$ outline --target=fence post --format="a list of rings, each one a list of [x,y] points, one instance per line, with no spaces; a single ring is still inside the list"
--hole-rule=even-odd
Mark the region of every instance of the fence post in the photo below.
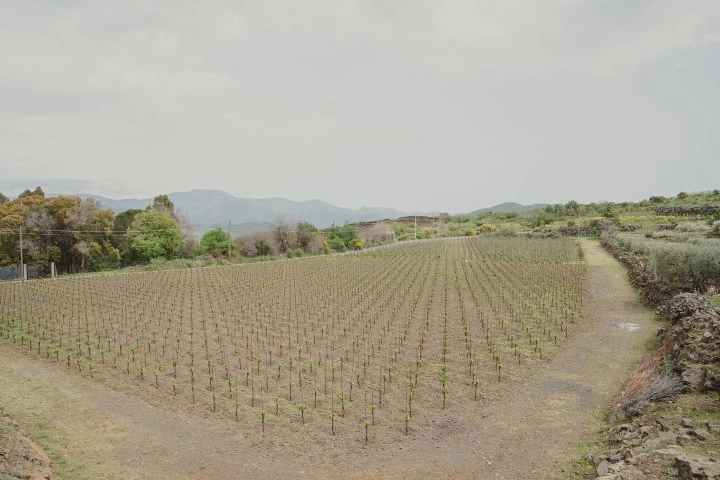
[[[28,277],[27,276],[27,266],[26,264],[22,264],[22,270],[21,272],[23,281],[26,281]]]
[[[51,278],[56,278],[56,271],[55,262],[51,262],[50,266],[51,270]]]

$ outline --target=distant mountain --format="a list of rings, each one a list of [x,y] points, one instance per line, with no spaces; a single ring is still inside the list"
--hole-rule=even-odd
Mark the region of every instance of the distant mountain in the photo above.
[[[220,190],[197,190],[185,192],[175,192],[167,195],[177,208],[187,216],[199,235],[217,226],[226,228],[230,220],[232,232],[239,235],[255,231],[267,230],[275,220],[281,217],[289,221],[307,221],[321,228],[327,228],[334,223],[341,225],[348,222],[370,221],[389,218],[397,218],[407,214],[394,209],[378,207],[364,207],[356,210],[338,207],[317,199],[297,202],[278,197],[257,199],[251,198],[236,197]],[[106,208],[111,208],[116,214],[129,209],[143,209],[152,204],[152,199],[112,199],[96,195],[76,194],[82,198],[92,198]]]
[[[518,212],[518,213],[531,211],[545,208],[548,204],[540,204],[524,205],[513,202],[506,202],[494,206],[476,210],[467,215],[476,215],[489,212],[498,213]]]

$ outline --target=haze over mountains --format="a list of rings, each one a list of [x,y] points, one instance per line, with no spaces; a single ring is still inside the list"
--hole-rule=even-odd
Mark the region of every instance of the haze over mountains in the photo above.
[[[401,217],[407,214],[391,208],[373,207],[364,207],[356,210],[335,206],[317,199],[297,202],[282,198],[250,198],[236,197],[220,190],[211,190],[197,189],[192,191],[171,193],[167,195],[175,206],[189,218],[190,222],[199,234],[218,226],[226,228],[229,220],[233,234],[241,235],[249,232],[267,230],[274,221],[281,217],[291,221],[307,221],[321,228],[330,227],[333,223],[341,225],[347,222],[368,221]],[[82,198],[91,198],[99,202],[103,207],[113,209],[116,214],[131,209],[144,209],[153,202],[153,198],[139,199],[112,199],[97,195],[77,194]]]
[[[284,218],[290,221],[307,221],[321,228],[326,228],[334,224],[341,225],[345,223],[391,219],[416,214],[383,207],[365,207],[354,209],[339,207],[317,199],[306,201],[292,201],[281,197],[265,198],[253,198],[237,197],[220,190],[197,189],[185,192],[174,192],[167,195],[177,208],[187,216],[199,235],[215,227],[227,228],[229,220],[234,236],[269,229],[278,218]],[[106,208],[111,208],[116,214],[131,209],[143,209],[152,204],[153,198],[135,199],[113,199],[98,195],[76,194],[79,198],[92,198]],[[495,206],[473,211],[471,215],[489,211],[498,212],[522,212],[544,207],[545,203],[526,206],[509,201]]]
[[[516,212],[521,213],[544,208],[549,204],[540,203],[525,205],[513,202],[506,202],[490,207],[479,209],[471,212],[467,215],[476,215],[488,212],[501,213]]]

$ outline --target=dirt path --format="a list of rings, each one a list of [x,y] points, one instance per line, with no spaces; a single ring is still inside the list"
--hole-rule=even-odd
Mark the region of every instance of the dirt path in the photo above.
[[[531,370],[527,382],[511,384],[492,401],[480,407],[465,425],[445,424],[430,436],[412,436],[388,449],[359,446],[354,452],[328,449],[326,455],[307,457],[301,447],[283,445],[270,438],[238,439],[242,431],[235,424],[155,408],[135,396],[119,393],[102,384],[82,378],[51,363],[27,357],[5,342],[0,343],[0,407],[10,413],[35,441],[45,448],[57,463],[56,471],[64,478],[138,478],[431,478],[567,478],[566,465],[576,457],[578,444],[601,426],[601,415],[644,350],[644,344],[653,337],[657,326],[652,311],[643,307],[626,278],[625,270],[593,241],[582,242],[589,266],[589,316],[561,353]]]

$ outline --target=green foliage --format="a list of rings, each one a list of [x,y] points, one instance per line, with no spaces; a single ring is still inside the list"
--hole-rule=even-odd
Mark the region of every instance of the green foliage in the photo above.
[[[121,260],[120,250],[114,247],[108,242],[104,242],[102,243],[96,243],[92,246],[88,261],[88,266],[98,270],[106,270],[118,268],[120,266]]]
[[[565,204],[565,209],[568,214],[578,216],[580,213],[580,205],[577,201],[573,200],[571,200]]]
[[[255,239],[254,246],[258,256],[268,256],[273,253],[273,249],[268,241],[262,238]]]
[[[9,202],[10,200],[9,198],[0,192],[0,204],[3,204]]]
[[[711,225],[711,229],[709,234],[710,236],[720,238],[720,220],[716,220],[718,221],[714,221]]]
[[[504,223],[500,225],[498,230],[500,235],[508,237],[512,237],[516,236],[519,232],[520,228],[517,224],[509,223]]]
[[[27,189],[21,193],[18,197],[18,199],[23,199],[32,196],[46,197],[45,196],[44,192],[40,186],[37,186],[32,192],[28,189]]]
[[[335,251],[344,251],[348,249],[356,250],[363,248],[363,243],[359,238],[355,229],[347,225],[343,226],[333,226],[325,231],[326,238],[329,248]]]
[[[644,235],[627,233],[621,233],[614,236],[615,240],[620,247],[636,255],[642,256],[650,260],[650,265],[660,281],[673,290],[682,291],[705,291],[710,284],[720,284],[720,241],[701,237],[693,237],[691,242],[691,234],[680,233],[681,237],[667,233],[667,238],[649,238]]]
[[[296,226],[296,240],[298,245],[303,249],[307,251],[311,245],[314,238],[318,231],[318,230],[315,226],[308,222],[299,222]]]
[[[167,195],[159,195],[154,197],[152,206],[148,207],[148,211],[151,209],[160,212],[165,213],[177,220],[175,209],[174,205]]]
[[[140,260],[149,260],[155,258],[163,258],[170,259],[176,257],[185,244],[178,222],[166,213],[151,209],[137,215],[132,223],[128,236],[131,249]]]
[[[606,218],[614,218],[615,214],[612,205],[609,203],[604,203],[597,212],[602,216]]]
[[[286,257],[289,258],[299,258],[303,256],[305,252],[302,248],[298,248],[294,249],[289,248],[286,252]]]
[[[207,254],[215,257],[219,257],[227,254],[228,250],[234,250],[235,247],[230,238],[229,234],[220,228],[215,228],[205,233],[201,239],[198,246],[197,251],[198,254],[203,255]]]
[[[530,226],[535,228],[550,224],[555,220],[554,216],[546,211],[543,210],[536,213],[534,217],[530,222]]]
[[[140,260],[136,257],[130,245],[130,239],[125,235],[119,234],[111,237],[111,245],[119,250],[121,255],[122,263],[123,265],[130,265]],[[116,232],[127,232],[135,218],[139,214],[143,212],[143,210],[137,209],[130,209],[115,216],[113,228]]]

